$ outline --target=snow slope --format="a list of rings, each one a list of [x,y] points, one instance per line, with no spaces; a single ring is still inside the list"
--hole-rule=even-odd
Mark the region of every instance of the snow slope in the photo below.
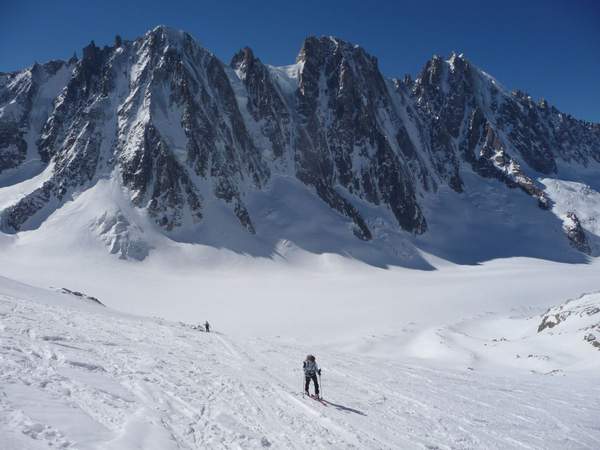
[[[185,324],[123,314],[67,294],[31,287],[0,277],[0,437],[3,447],[17,450],[53,447],[86,449],[275,448],[599,448],[600,432],[597,421],[600,389],[595,371],[579,371],[552,375],[432,366],[417,360],[372,357],[324,348],[318,354],[323,370],[323,404],[299,394],[301,378],[299,363],[307,349],[295,339],[262,338],[240,339],[224,334],[199,332]]]
[[[584,183],[555,179],[546,178],[540,181],[546,185],[546,191],[555,202],[553,211],[560,219],[564,221],[567,213],[575,213],[579,219],[582,227],[585,231],[585,235],[591,247],[592,255],[596,256],[600,255],[600,193],[592,187]]]

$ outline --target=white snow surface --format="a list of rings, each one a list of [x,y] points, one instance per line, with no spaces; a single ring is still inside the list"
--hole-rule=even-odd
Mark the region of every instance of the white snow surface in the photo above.
[[[299,448],[490,448],[598,448],[600,441],[598,421],[600,387],[597,382],[598,352],[588,345],[573,353],[572,359],[595,361],[592,366],[569,371],[569,363],[553,359],[551,346],[546,359],[534,357],[512,358],[522,362],[522,367],[506,369],[491,365],[431,364],[425,359],[376,355],[332,345],[318,346],[318,360],[322,367],[323,402],[301,396],[301,359],[310,348],[290,335],[240,338],[223,331],[204,333],[185,323],[128,315],[53,289],[36,288],[0,277],[0,441],[6,449],[70,448],[89,449]],[[421,347],[430,348],[440,342],[460,353],[461,344],[447,339],[447,332],[496,347],[505,345],[538,356],[523,337],[537,332],[525,325],[528,319],[486,317],[497,326],[491,327],[480,321],[462,323],[432,336],[420,335]],[[529,365],[549,364],[544,370],[532,370]],[[599,294],[587,300],[600,305]]]
[[[566,217],[567,213],[575,213],[580,221],[582,227],[586,232],[586,237],[590,243],[594,256],[600,255],[600,193],[587,184],[578,182],[546,178],[540,181],[546,186],[546,191],[554,201],[553,212],[564,221]]]
[[[375,237],[369,244],[354,238],[349,221],[315,199],[310,190],[291,177],[276,176],[264,192],[249,191],[245,199],[258,231],[254,236],[242,230],[231,209],[207,195],[204,203],[205,220],[166,234],[157,228],[144,210],[132,206],[129,193],[112,173],[50,214],[46,220],[14,235],[0,234],[0,277],[0,315],[0,449],[73,448],[83,449],[256,448],[342,448],[533,449],[600,448],[600,383],[600,352],[589,337],[600,339],[600,314],[587,314],[600,306],[600,294],[589,294],[574,302],[566,301],[600,290],[599,260],[576,252],[564,236],[562,225],[566,212],[575,211],[593,247],[598,249],[600,204],[599,192],[584,184],[549,178],[540,180],[554,204],[552,213],[529,207],[531,200],[525,193],[497,190],[494,182],[465,174],[469,194],[459,196],[447,190],[423,200],[429,214],[429,232],[419,238],[398,230],[390,213],[364,203],[357,203]],[[315,353],[323,369],[324,403],[302,397],[300,365],[306,353]],[[51,168],[30,180],[0,188],[0,206],[41,186]],[[582,303],[586,308],[550,329],[537,331],[548,308],[562,312]],[[63,287],[99,298],[107,308],[56,291]],[[206,334],[190,327],[209,319],[217,332]],[[173,120],[165,115],[158,125],[167,128]]]

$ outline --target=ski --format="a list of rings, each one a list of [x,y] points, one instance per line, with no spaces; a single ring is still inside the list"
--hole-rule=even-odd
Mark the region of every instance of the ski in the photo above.
[[[309,399],[310,398],[320,403],[325,406],[327,406],[327,404],[323,398],[322,397],[318,397],[314,395],[309,395]]]

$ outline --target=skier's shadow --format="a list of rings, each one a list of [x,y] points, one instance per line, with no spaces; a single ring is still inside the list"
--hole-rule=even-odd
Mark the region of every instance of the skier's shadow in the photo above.
[[[332,406],[341,411],[355,413],[363,416],[367,416],[367,414],[359,410],[348,407],[342,405],[336,404],[327,400],[321,400],[326,404]]]

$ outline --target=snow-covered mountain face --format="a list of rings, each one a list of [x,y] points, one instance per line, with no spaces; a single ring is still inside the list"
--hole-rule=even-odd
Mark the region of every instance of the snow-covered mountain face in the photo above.
[[[542,177],[584,182],[600,174],[600,126],[575,119],[520,92],[512,93],[456,53],[446,60],[434,56],[415,80],[386,79],[379,71],[377,61],[360,47],[329,37],[306,39],[294,65],[283,67],[266,66],[246,47],[227,66],[186,33],[160,26],[135,41],[115,40],[115,45],[101,48],[92,43],[84,49],[81,60],[56,61],[0,76],[0,195],[0,228],[3,233],[14,234],[40,227],[55,211],[107,180],[123,195],[109,207],[98,206],[88,226],[115,253],[140,259],[151,249],[141,236],[149,227],[177,240],[190,240],[206,231],[206,223],[218,228],[217,215],[228,214],[238,222],[239,232],[266,239],[295,206],[296,197],[284,198],[289,189],[278,190],[278,182],[302,186],[316,203],[327,205],[337,218],[338,234],[366,243],[380,241],[389,246],[389,230],[418,245],[419,237],[438,232],[428,224],[441,213],[433,206],[443,192],[459,200],[489,187],[503,199],[518,198],[521,206],[552,228],[557,216],[564,222],[556,246],[569,242],[573,250],[595,255],[597,235],[578,218],[578,211],[554,207],[558,201],[538,179]],[[319,234],[332,227],[330,222],[298,213],[294,218]],[[462,226],[457,215],[454,226]]]

